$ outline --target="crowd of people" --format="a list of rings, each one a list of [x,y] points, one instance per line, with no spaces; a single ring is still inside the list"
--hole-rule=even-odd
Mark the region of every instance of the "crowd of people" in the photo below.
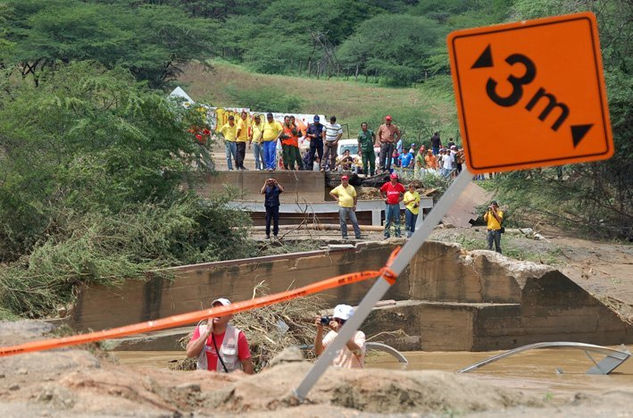
[[[388,172],[412,173],[414,178],[419,178],[426,173],[441,175],[448,178],[459,173],[464,162],[464,153],[451,138],[446,145],[442,144],[439,132],[435,132],[426,145],[422,144],[418,147],[415,143],[405,148],[401,131],[389,115],[385,116],[384,121],[375,132],[369,127],[367,122],[361,123],[359,132],[356,138],[358,154],[354,155],[347,149],[338,155],[338,146],[343,134],[343,128],[337,121],[336,116],[331,116],[328,122],[322,123],[320,116],[315,115],[311,123],[306,125],[291,115],[285,116],[282,123],[274,118],[272,113],[268,113],[265,118],[258,114],[252,115],[242,110],[237,118],[234,114],[227,116],[227,122],[217,129],[224,141],[227,166],[229,170],[245,170],[244,161],[247,148],[252,150],[255,162],[255,169],[273,171],[280,169],[293,170],[348,171],[367,176]]]

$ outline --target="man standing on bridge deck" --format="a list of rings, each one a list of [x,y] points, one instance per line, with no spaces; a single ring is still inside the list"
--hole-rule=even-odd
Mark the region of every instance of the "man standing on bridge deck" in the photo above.
[[[380,169],[382,172],[390,170],[395,145],[401,137],[401,134],[398,127],[392,123],[392,119],[390,115],[385,116],[385,123],[380,126],[377,133],[377,146],[380,146]]]
[[[254,370],[249,345],[244,333],[230,324],[233,314],[208,319],[207,324],[199,324],[196,328],[190,341],[187,345],[186,352],[188,358],[197,357],[197,369],[205,370],[229,373],[240,369],[249,374],[253,374]],[[212,307],[228,306],[232,303],[226,298],[217,298],[212,303]]]
[[[361,130],[358,136],[358,146],[359,152],[362,158],[363,172],[366,177],[375,175],[375,160],[376,158],[374,150],[374,145],[376,138],[374,132],[368,129],[368,125],[367,122],[361,122]]]
[[[265,163],[264,165],[267,171],[274,171],[276,167],[276,147],[277,141],[283,132],[283,127],[278,121],[274,120],[272,113],[268,113],[266,122],[263,123],[262,144],[264,153]]]
[[[273,223],[273,234],[276,239],[279,231],[279,210],[280,204],[279,195],[284,192],[284,188],[280,185],[276,179],[272,178],[268,178],[265,182],[260,193],[265,195],[266,223],[266,238],[270,239],[270,230],[271,220]]]
[[[244,162],[246,150],[246,145],[249,140],[249,131],[248,133],[250,122],[249,117],[247,111],[241,111],[240,118],[237,122],[236,145],[237,151],[236,160],[237,170],[247,170],[244,166]]]
[[[405,190],[403,185],[398,182],[398,176],[395,172],[390,175],[390,181],[383,184],[383,185],[380,189],[381,195],[385,200],[386,205],[385,218],[384,238],[386,239],[390,238],[390,229],[392,222],[394,225],[395,233],[395,237],[401,237],[400,218],[400,201],[402,201]]]
[[[355,239],[361,239],[361,234],[357,219],[355,212],[357,203],[357,194],[355,188],[349,184],[349,178],[346,174],[341,177],[341,184],[332,190],[329,194],[339,203],[339,213],[341,234],[343,239],[347,239],[348,230],[346,221],[348,217],[351,222],[355,233]]]
[[[308,167],[312,169],[315,159],[315,153],[318,155],[319,165],[322,160],[323,156],[323,136],[324,126],[320,122],[320,117],[316,114],[313,119],[314,123],[309,125],[306,131],[306,135],[309,139],[310,143],[309,154]]]
[[[221,133],[224,138],[225,144],[225,151],[228,170],[233,170],[231,158],[232,157],[236,160],[236,168],[239,169],[239,167],[237,164],[237,148],[236,144],[237,134],[237,127],[235,123],[234,116],[230,115],[228,118],[228,122],[221,127],[219,132]]]
[[[343,132],[341,125],[336,122],[336,116],[330,116],[330,123],[325,125],[324,133],[323,133],[325,141],[324,143],[325,147],[324,155],[322,159],[322,168],[325,170],[334,170],[336,163],[338,141],[341,139]]]

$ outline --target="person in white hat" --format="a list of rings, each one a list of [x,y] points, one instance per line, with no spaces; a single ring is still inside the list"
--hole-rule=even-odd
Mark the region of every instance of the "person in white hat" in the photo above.
[[[229,373],[240,369],[249,374],[254,374],[254,369],[248,342],[243,332],[230,324],[233,314],[211,318],[204,324],[199,324],[194,331],[193,335],[186,348],[187,357],[197,357],[197,369]],[[212,307],[228,306],[232,303],[226,298],[217,298],[212,303]]]
[[[342,304],[338,304],[334,309],[333,317],[318,317],[315,322],[317,329],[314,344],[317,357],[333,342],[342,326],[354,314],[354,308],[348,305]],[[334,359],[332,365],[344,368],[363,368],[365,355],[365,334],[361,331],[356,331],[355,335],[346,344],[338,353]],[[324,325],[329,326],[331,330],[323,337]]]

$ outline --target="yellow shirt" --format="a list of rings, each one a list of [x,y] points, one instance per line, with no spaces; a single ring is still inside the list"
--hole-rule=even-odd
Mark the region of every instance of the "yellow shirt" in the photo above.
[[[217,108],[216,111],[216,132],[220,132],[221,128],[227,123],[226,118],[226,112],[225,110],[221,108]]]
[[[252,142],[259,143],[261,143],[262,139],[263,131],[263,122],[259,121],[261,122],[258,124],[253,121],[252,125],[251,126],[252,134],[251,138]]]
[[[354,187],[348,184],[347,188],[341,184],[330,192],[338,197],[338,202],[340,207],[349,208],[354,206],[354,199],[357,195]]]
[[[250,124],[250,121],[248,117],[245,121],[240,117],[237,121],[236,126],[237,124],[237,131],[239,131],[239,135],[237,138],[237,142],[248,142],[248,128]]]
[[[225,123],[220,130],[220,132],[224,137],[226,141],[235,142],[237,138],[236,139],[237,129],[237,125],[235,124],[231,127],[229,123]]]
[[[487,229],[490,230],[497,230],[501,229],[501,225],[499,221],[497,221],[497,220],[490,210],[488,210],[484,215],[484,220],[487,221]],[[503,213],[501,210],[497,210],[497,214],[500,220],[503,221]]]
[[[417,215],[419,214],[419,209],[420,197],[419,193],[416,190],[412,193],[408,191],[404,193],[403,201],[406,201],[404,202],[410,201],[410,203],[406,204],[406,207],[412,214]],[[417,207],[416,205],[417,202]]]
[[[263,141],[265,142],[275,140],[283,130],[282,124],[277,121],[273,120],[272,124],[267,121],[263,122]]]

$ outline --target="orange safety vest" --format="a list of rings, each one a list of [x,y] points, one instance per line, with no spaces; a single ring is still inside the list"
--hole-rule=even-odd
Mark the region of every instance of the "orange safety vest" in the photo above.
[[[281,141],[282,145],[288,145],[296,147],[298,147],[298,128],[294,127],[287,127],[284,123],[283,128],[283,135],[287,138],[285,138]]]

